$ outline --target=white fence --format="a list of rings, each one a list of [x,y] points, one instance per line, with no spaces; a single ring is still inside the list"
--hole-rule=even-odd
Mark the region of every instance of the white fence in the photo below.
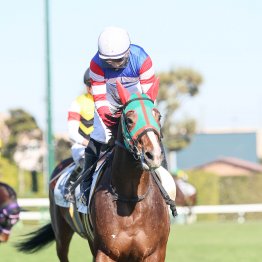
[[[179,215],[187,215],[192,214],[196,215],[201,214],[238,214],[238,222],[244,222],[244,217],[246,213],[255,213],[262,212],[262,204],[241,204],[239,205],[215,205],[195,206],[191,208],[191,210],[187,207],[178,207],[177,210]],[[18,199],[18,203],[22,209],[37,208],[37,211],[22,211],[20,216],[21,220],[49,220],[49,214],[48,210],[49,204],[49,199],[45,198],[39,198],[37,199]]]
[[[28,199],[18,199],[18,203],[21,208],[25,210],[30,210],[30,208],[34,208],[38,210],[36,211],[22,211],[20,214],[20,219],[23,220],[38,220],[36,221],[43,220],[47,220],[50,218],[48,210],[49,206],[49,199],[47,198],[40,198],[36,199],[30,198]]]
[[[193,214],[191,215],[206,214],[237,214],[238,216],[237,220],[240,224],[241,223],[245,222],[245,214],[248,213],[257,213],[262,212],[262,204],[240,204],[236,205],[211,205],[199,206],[195,206],[190,209],[187,207],[178,207],[177,210],[178,214],[181,215],[187,216]]]

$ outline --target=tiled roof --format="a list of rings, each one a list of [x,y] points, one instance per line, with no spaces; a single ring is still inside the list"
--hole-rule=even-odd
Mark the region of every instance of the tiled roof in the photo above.
[[[253,172],[262,173],[262,165],[257,163],[255,163],[248,161],[232,157],[223,157],[225,158],[220,158],[195,167],[192,169],[200,169],[205,167],[211,164],[218,163],[226,163],[226,164],[238,167],[249,170]]]

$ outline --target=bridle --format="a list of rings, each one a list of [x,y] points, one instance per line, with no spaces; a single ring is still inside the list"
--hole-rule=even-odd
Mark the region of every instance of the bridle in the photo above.
[[[139,128],[137,132],[134,134],[131,133],[128,127],[126,112],[126,109],[128,112],[128,105],[130,109],[131,107],[132,109],[132,103],[138,102],[142,104],[143,106],[145,101],[150,101],[154,107],[154,102],[148,97],[145,95],[139,95],[139,96],[129,100],[123,107],[122,110],[121,121],[120,119],[122,126],[122,132],[123,136],[124,144],[117,140],[115,142],[116,145],[129,151],[133,156],[135,160],[140,160],[142,165],[143,169],[148,170],[151,168],[147,165],[144,155],[144,150],[143,145],[141,150],[139,150],[138,146],[139,142],[143,135],[150,131],[154,132],[159,140],[160,140],[160,127],[155,123],[150,123],[150,121],[146,121],[146,124]]]
[[[12,202],[0,208],[0,234],[2,233],[6,234],[10,234],[10,231],[13,225],[14,225],[18,222],[19,218],[20,208],[17,202]]]
[[[13,225],[17,223],[19,219],[20,209],[19,205],[18,204],[15,200],[10,201],[12,202],[0,206],[0,234],[2,233],[6,234],[10,234],[10,231]],[[11,197],[15,197],[16,199],[16,194],[11,187],[2,183],[0,183],[0,186],[5,187],[8,192],[10,198]]]

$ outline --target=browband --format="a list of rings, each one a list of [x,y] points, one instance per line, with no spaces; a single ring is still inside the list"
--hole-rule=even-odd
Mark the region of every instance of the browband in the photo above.
[[[128,105],[129,104],[134,101],[141,100],[148,100],[152,102],[154,105],[154,101],[152,99],[144,97],[140,97],[138,98],[134,98],[128,101],[123,107],[124,110]]]

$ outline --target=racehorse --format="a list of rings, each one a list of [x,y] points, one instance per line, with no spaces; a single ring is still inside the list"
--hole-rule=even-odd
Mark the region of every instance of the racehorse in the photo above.
[[[8,185],[4,183],[0,182],[0,243],[6,242],[8,241],[11,230],[12,227],[17,223],[19,219],[20,207],[18,206],[16,193],[15,192],[13,188]]]
[[[184,206],[191,207],[195,205],[196,205],[197,199],[197,192],[193,186],[189,182],[185,181],[181,181],[181,178],[174,178],[176,185],[176,199],[175,201],[177,206]],[[181,186],[183,184],[179,183],[179,179],[184,185],[183,189]],[[188,186],[189,190],[187,192],[187,188]]]
[[[163,154],[160,145],[160,114],[153,104],[158,92],[159,79],[157,80],[149,91],[149,96],[145,94],[131,94],[117,81],[118,93],[123,106],[112,158],[109,165],[106,169],[98,182],[89,206],[89,215],[76,212],[83,225],[77,225],[70,214],[70,209],[57,206],[54,201],[54,193],[51,186],[49,191],[50,201],[51,223],[32,233],[29,239],[18,245],[20,251],[29,252],[37,251],[55,239],[57,254],[61,262],[68,262],[69,244],[75,231],[87,239],[93,256],[93,260],[98,262],[129,261],[163,262],[165,259],[167,242],[170,230],[170,224],[168,208],[152,175],[152,171],[161,165]],[[93,237],[88,233],[87,221],[91,221]],[[81,226],[85,231],[78,230]]]

